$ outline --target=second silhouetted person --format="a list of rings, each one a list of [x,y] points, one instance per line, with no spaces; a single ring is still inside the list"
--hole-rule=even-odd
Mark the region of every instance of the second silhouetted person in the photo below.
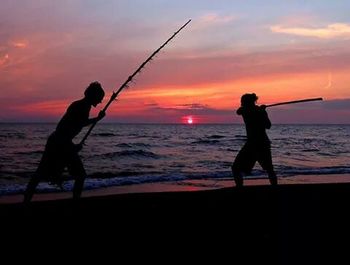
[[[268,174],[271,185],[277,185],[277,177],[274,170],[271,153],[271,143],[266,133],[266,129],[270,129],[271,123],[267,113],[265,105],[257,106],[256,102],[258,98],[255,93],[251,94],[244,94],[241,98],[241,107],[237,110],[237,114],[242,116],[245,124],[247,137],[247,141],[239,152],[234,161],[232,167],[233,176],[237,187],[243,186],[243,174],[250,174],[256,162],[258,162],[261,166]]]

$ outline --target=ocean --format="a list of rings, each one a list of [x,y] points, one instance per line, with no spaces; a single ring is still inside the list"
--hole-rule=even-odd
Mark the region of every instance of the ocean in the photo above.
[[[203,125],[127,124],[109,124],[101,123],[96,126],[87,140],[83,149],[80,153],[88,176],[83,190],[114,186],[172,181],[197,180],[195,181],[232,179],[230,168],[233,161],[246,139],[244,125]],[[350,174],[350,125],[274,125],[271,129],[267,131],[272,144],[272,152],[274,167],[279,178],[290,177],[301,175],[315,175]],[[19,194],[23,192],[30,177],[36,169],[42,155],[47,138],[55,128],[56,124],[34,123],[30,124],[1,123],[0,128],[0,195]],[[257,163],[249,179],[267,178],[266,174]],[[47,183],[41,183],[36,192],[60,192],[58,188]],[[67,192],[72,189],[73,181],[65,181],[63,187]],[[81,139],[85,130],[76,139],[76,144]]]

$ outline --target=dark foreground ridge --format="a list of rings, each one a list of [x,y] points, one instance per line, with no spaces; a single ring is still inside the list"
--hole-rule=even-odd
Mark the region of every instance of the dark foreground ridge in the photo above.
[[[273,186],[249,186],[241,188],[228,188],[204,191],[125,194],[83,198],[77,202],[65,200],[33,202],[29,205],[15,204],[1,205],[0,210],[3,229],[12,237],[33,237],[42,236],[48,240],[53,233],[56,239],[74,233],[76,239],[99,237],[103,243],[106,237],[124,243],[131,239],[134,248],[138,246],[145,248],[151,239],[156,241],[151,246],[166,246],[171,243],[178,242],[182,248],[197,246],[227,248],[233,253],[232,257],[244,250],[254,253],[276,264],[295,264],[302,255],[303,260],[318,264],[330,248],[341,242],[347,242],[350,223],[349,211],[350,205],[350,183],[338,184],[301,184]]]

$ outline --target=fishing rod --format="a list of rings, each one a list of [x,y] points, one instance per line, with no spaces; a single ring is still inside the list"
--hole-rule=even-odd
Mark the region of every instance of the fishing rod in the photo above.
[[[127,79],[120,87],[117,91],[113,93],[110,99],[106,105],[101,112],[105,112],[109,106],[117,97],[122,90],[126,87],[128,87],[128,83],[131,82],[134,77],[135,76],[144,68],[147,63],[151,61],[154,56],[165,46],[184,28],[191,22],[191,19],[190,19],[180,28],[165,42],[147,58],[134,72],[134,73],[127,78]],[[91,126],[79,144],[83,145],[85,141],[97,123],[97,121],[96,120]]]
[[[280,105],[291,104],[304,102],[315,101],[319,101],[321,100],[322,102],[323,98],[309,98],[311,99],[306,99],[291,101],[278,103],[267,105],[265,106],[267,107],[271,107]]]

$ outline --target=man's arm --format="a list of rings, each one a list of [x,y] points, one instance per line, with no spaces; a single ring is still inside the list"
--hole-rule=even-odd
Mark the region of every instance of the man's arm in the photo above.
[[[86,124],[85,122],[84,126],[87,126],[91,124],[95,123],[99,121],[105,117],[105,113],[104,111],[100,111],[97,117],[89,119],[87,119]]]
[[[266,111],[266,105],[261,105],[260,107],[260,111],[261,109],[263,119],[264,125],[266,129],[270,129],[272,124],[271,123],[271,122]]]
[[[241,106],[236,112],[237,115],[242,115],[243,113],[243,109]]]

